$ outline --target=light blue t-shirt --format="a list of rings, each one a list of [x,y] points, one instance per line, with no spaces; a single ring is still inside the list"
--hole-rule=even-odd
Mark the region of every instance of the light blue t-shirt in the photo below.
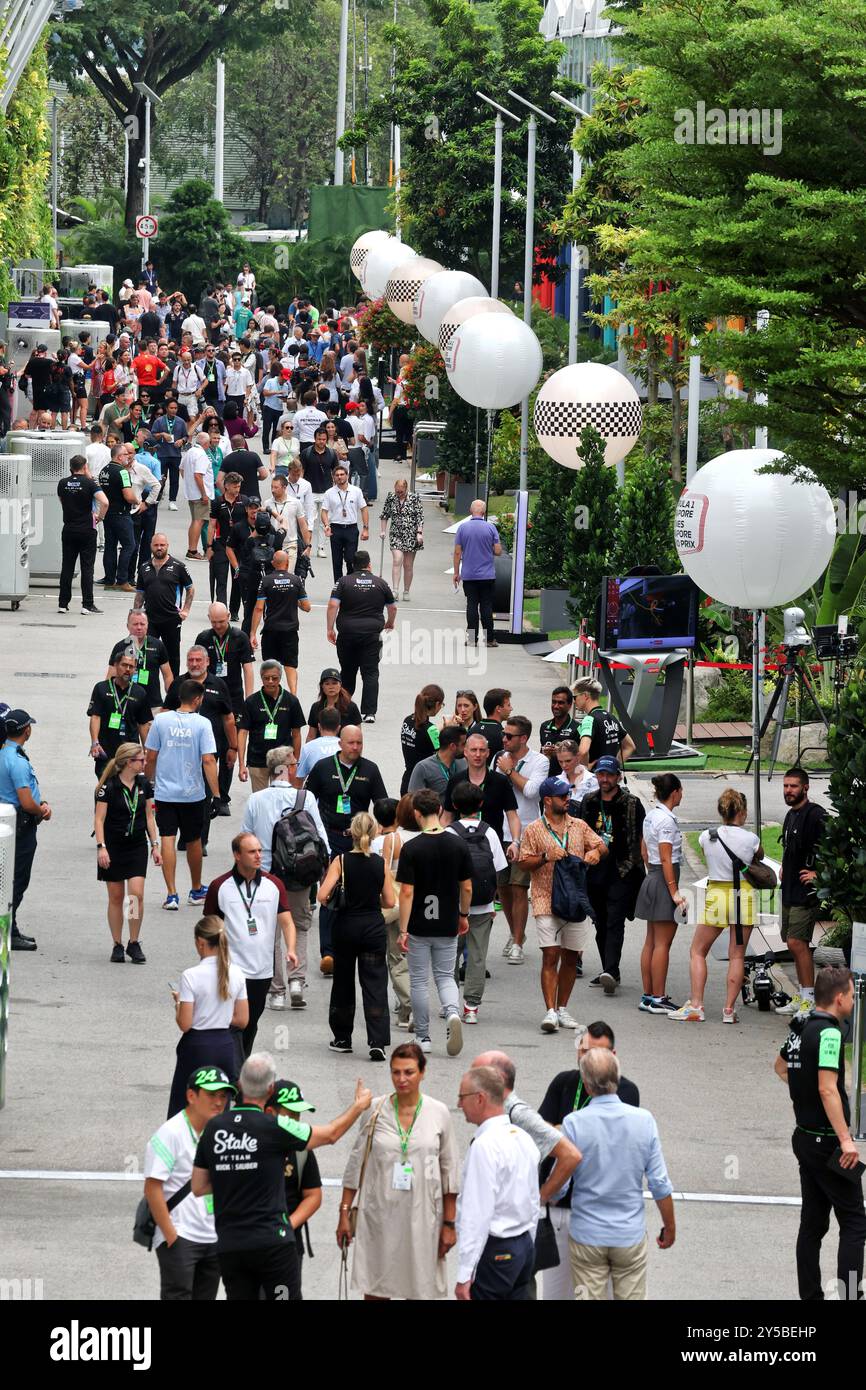
[[[146,749],[158,751],[155,779],[155,801],[171,803],[189,803],[205,800],[206,790],[201,758],[217,751],[212,727],[209,721],[198,713],[165,710],[154,718],[146,740]]]
[[[324,735],[310,741],[304,745],[297,767],[296,777],[301,780],[307,776],[315,765],[324,758],[338,752],[340,747],[340,739],[336,736]]]
[[[20,788],[29,790],[35,802],[40,805],[42,800],[35,772],[29,759],[20,746],[10,740],[0,750],[0,802],[20,807],[20,802],[17,793]]]

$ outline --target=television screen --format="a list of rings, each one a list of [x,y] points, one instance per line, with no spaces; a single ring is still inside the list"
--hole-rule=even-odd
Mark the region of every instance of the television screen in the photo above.
[[[606,650],[635,651],[694,647],[696,639],[698,589],[687,575],[664,576],[643,575],[605,578],[602,585],[601,646]]]

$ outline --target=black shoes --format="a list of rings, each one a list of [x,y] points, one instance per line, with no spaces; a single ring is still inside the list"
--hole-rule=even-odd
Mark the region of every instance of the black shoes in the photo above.
[[[230,817],[231,814],[229,805],[224,802],[214,802],[212,809],[212,818],[223,817]]]
[[[138,941],[132,941],[127,944],[126,952],[131,962],[137,964],[146,962],[146,958]]]
[[[329,1042],[329,1049],[334,1052],[343,1053],[352,1053],[352,1048],[351,1041],[347,1040],[340,1040],[334,1039]]]
[[[386,1055],[384,1047],[372,1046],[369,1049],[369,1057],[371,1061],[382,1062],[386,1061]]]
[[[125,963],[125,955],[122,943],[116,943],[113,947],[110,959],[110,963]]]
[[[23,935],[17,928],[13,928],[11,943],[11,949],[16,950],[34,951],[38,949],[36,939]]]

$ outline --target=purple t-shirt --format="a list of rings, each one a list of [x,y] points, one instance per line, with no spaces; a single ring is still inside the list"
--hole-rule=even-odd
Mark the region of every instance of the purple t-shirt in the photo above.
[[[494,546],[501,542],[496,526],[482,517],[470,517],[459,525],[454,543],[461,547],[461,576],[463,580],[476,581],[495,579]]]

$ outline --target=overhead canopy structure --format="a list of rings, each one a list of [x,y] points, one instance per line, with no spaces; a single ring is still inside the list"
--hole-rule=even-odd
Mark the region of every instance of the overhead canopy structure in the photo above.
[[[3,56],[0,68],[0,110],[5,112],[14,93],[22,73],[54,9],[54,0],[0,0],[0,52]]]

